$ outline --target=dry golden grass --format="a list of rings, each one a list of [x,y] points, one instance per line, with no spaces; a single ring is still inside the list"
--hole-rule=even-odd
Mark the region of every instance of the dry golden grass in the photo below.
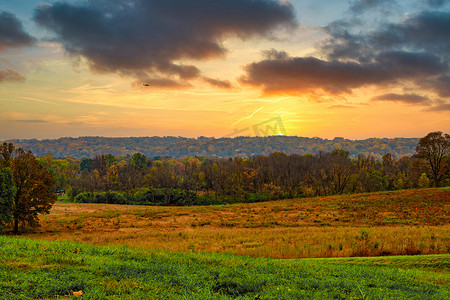
[[[450,252],[450,227],[449,223],[450,191],[441,189],[388,192],[345,196],[321,197],[236,205],[184,207],[159,207],[93,204],[55,203],[50,214],[42,217],[40,232],[26,235],[35,239],[58,240],[69,240],[100,245],[111,244],[120,244],[147,249],[175,251],[180,252],[192,251],[199,252],[224,252],[241,255],[282,258],[315,257],[333,257],[361,255],[416,254],[446,253]]]

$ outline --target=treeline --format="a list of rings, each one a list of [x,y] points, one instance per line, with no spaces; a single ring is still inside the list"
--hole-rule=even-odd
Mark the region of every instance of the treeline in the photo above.
[[[55,180],[55,190],[68,190],[71,201],[86,202],[130,204],[185,205],[264,201],[272,199],[319,196],[352,193],[371,192],[450,185],[450,160],[447,149],[440,154],[439,167],[437,171],[435,161],[436,155],[430,153],[429,149],[419,143],[416,155],[397,158],[388,153],[382,156],[382,160],[376,160],[374,156],[359,155],[352,159],[348,151],[337,149],[330,152],[320,152],[315,155],[288,154],[281,152],[275,152],[267,156],[259,155],[251,157],[219,158],[208,158],[201,156],[178,159],[166,157],[148,158],[145,154],[137,153],[130,157],[117,157],[111,154],[97,156],[80,160],[69,158],[59,160],[48,154],[41,158],[42,163],[53,173]]]
[[[228,158],[241,157],[251,157],[257,155],[269,155],[275,152],[283,152],[287,154],[315,154],[319,152],[330,152],[336,149],[342,149],[349,152],[350,157],[354,158],[360,154],[373,157],[379,161],[384,154],[389,153],[395,157],[399,157],[407,155],[413,155],[419,138],[374,138],[362,140],[351,140],[338,137],[331,140],[318,138],[311,138],[291,136],[269,136],[267,137],[252,137],[214,138],[202,137],[196,138],[172,137],[140,137],[118,138],[96,137],[64,138],[49,140],[9,140],[15,145],[31,151],[37,155],[42,156],[50,152],[56,157],[73,157],[79,159],[84,157],[93,158],[97,155],[109,153],[115,156],[129,156],[139,152],[149,157],[162,156],[167,156],[175,158],[180,158],[188,156],[199,156]]]

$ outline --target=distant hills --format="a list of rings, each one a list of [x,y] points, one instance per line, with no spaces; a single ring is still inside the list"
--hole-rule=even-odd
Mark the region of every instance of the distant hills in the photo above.
[[[69,157],[80,158],[87,157],[92,158],[100,154],[112,154],[116,156],[127,156],[139,152],[149,157],[166,156],[177,158],[188,156],[223,157],[236,157],[260,155],[268,155],[276,151],[282,151],[288,154],[315,154],[320,151],[329,152],[335,149],[343,149],[349,152],[352,157],[362,154],[366,156],[371,155],[378,159],[386,153],[391,153],[397,157],[414,154],[419,138],[373,138],[362,140],[351,140],[338,137],[331,140],[326,139],[288,136],[249,137],[215,138],[203,137],[195,138],[175,137],[171,136],[161,137],[132,137],[122,138],[100,137],[85,137],[73,138],[67,137],[56,139],[39,140],[35,139],[16,139],[7,141],[32,152],[37,155],[42,156],[50,152],[56,157]]]

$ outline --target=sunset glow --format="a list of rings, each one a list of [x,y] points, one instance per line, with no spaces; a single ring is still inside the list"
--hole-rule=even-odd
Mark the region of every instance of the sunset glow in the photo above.
[[[48,138],[88,136],[226,136],[240,130],[242,135],[257,135],[250,126],[280,116],[287,135],[329,138],[340,136],[352,139],[375,137],[420,137],[433,130],[450,131],[450,4],[445,1],[349,1],[208,1],[171,1],[172,7],[163,1],[44,1],[0,1],[0,140],[16,138]]]

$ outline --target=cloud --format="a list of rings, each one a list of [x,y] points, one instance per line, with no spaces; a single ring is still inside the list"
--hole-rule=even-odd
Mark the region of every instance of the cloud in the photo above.
[[[73,56],[85,58],[93,71],[128,75],[140,79],[154,76],[166,77],[170,80],[180,79],[187,80],[200,77],[201,71],[193,65],[182,65],[178,62],[185,59],[194,60],[203,60],[223,57],[227,51],[221,42],[230,36],[237,36],[244,40],[254,36],[269,37],[273,30],[281,26],[296,26],[293,8],[289,3],[272,0],[189,0],[131,0],[125,1],[89,0],[79,4],[59,2],[49,5],[44,5],[35,9],[34,19],[36,23],[54,33],[54,39],[62,44],[65,50]]]
[[[311,57],[294,57],[283,51],[271,50],[265,51],[263,60],[244,65],[244,75],[240,77],[240,82],[249,85],[261,87],[265,93],[287,93],[291,94],[310,93],[320,90],[335,94],[350,93],[355,89],[370,85],[388,87],[410,84],[430,92],[436,93],[443,97],[450,97],[450,12],[444,11],[423,11],[413,15],[409,15],[398,21],[381,23],[375,30],[368,31],[364,29],[364,23],[358,18],[340,19],[333,22],[323,29],[330,36],[326,41],[318,46],[319,53],[323,53],[323,58]],[[379,5],[385,1],[357,1],[353,5]],[[406,97],[400,100],[397,96],[397,101],[407,101]]]
[[[446,1],[447,0],[428,0],[426,1],[429,6],[436,8],[438,8],[444,5]]]
[[[442,103],[427,109],[427,111],[442,112],[440,111],[445,112],[450,111],[450,103]]]
[[[353,1],[351,2],[349,10],[354,13],[359,14],[365,12],[365,11],[374,9],[380,7],[386,7],[396,2],[392,0],[356,0],[358,1]]]
[[[336,109],[352,109],[357,108],[356,106],[344,105],[332,105],[334,106],[330,106],[327,108]]]
[[[21,23],[13,14],[4,11],[0,13],[0,51],[2,51],[11,48],[18,48],[22,47],[31,46],[34,44],[34,38],[25,32]]]
[[[430,60],[433,55],[435,62],[437,58],[443,68],[434,76],[430,73],[414,83],[422,87],[438,93],[442,97],[450,97],[450,92],[449,83],[450,75],[448,69],[450,58],[450,11],[423,11],[417,14],[409,16],[396,23],[389,23],[381,25],[377,30],[364,34],[352,34],[349,28],[350,23],[340,22],[336,22],[330,25],[326,29],[331,37],[322,47],[328,58],[332,60],[351,60],[363,63],[367,63],[379,57],[395,51],[408,52],[422,58],[411,65],[411,70],[423,67],[425,55],[429,56]],[[409,61],[413,62],[416,60],[411,56]]]
[[[312,92],[317,89],[322,89],[334,93],[347,92],[351,89],[373,81],[377,78],[381,80],[385,80],[383,76],[377,75],[375,71],[369,68],[365,70],[358,64],[352,62],[326,61],[311,57],[291,57],[286,55],[285,52],[281,52],[278,58],[273,55],[275,51],[271,50],[271,56],[267,56],[265,60],[249,64],[244,67],[246,74],[240,78],[240,82],[255,86],[261,86],[266,93],[275,93],[280,92],[295,93]]]
[[[374,31],[354,34],[351,29],[359,23],[353,20],[338,20],[329,24],[324,29],[331,37],[321,46],[321,50],[326,54],[329,59],[347,59],[356,60],[361,62],[370,61],[375,56],[385,51],[393,51],[426,52],[438,55],[448,60],[450,57],[450,12],[438,11],[423,11],[416,15],[410,16],[396,23],[386,23],[382,25]]]
[[[5,70],[0,70],[0,83],[5,82],[23,82],[25,81],[25,77],[13,70],[9,69]]]
[[[356,25],[360,25],[359,19],[343,19],[335,21],[324,27],[325,32],[331,37],[323,43],[320,48],[321,52],[325,54],[328,59],[344,59],[365,62],[372,60],[377,55],[385,51],[392,51],[429,52],[448,58],[450,46],[450,13],[442,12],[421,12],[419,15],[409,17],[397,23],[386,23],[381,25],[376,31],[354,33]]]
[[[450,74],[445,74],[440,76],[434,77],[432,77],[420,83],[423,88],[426,88],[434,90],[439,96],[444,97],[450,97]]]
[[[416,51],[426,51],[441,55],[447,59],[450,57],[450,12],[442,11],[424,11],[415,16],[412,16],[399,23],[385,25],[382,29],[374,33],[370,37],[369,42],[371,46],[381,49],[390,49],[394,48],[398,49],[406,47]]]
[[[320,89],[336,94],[343,93],[350,93],[352,89],[368,85],[387,85],[396,83],[401,80],[418,80],[426,76],[439,74],[448,69],[447,65],[441,62],[438,57],[424,53],[388,52],[380,54],[373,62],[363,63],[333,60],[327,61],[312,57],[292,57],[283,52],[277,54],[275,50],[271,50],[264,60],[246,65],[244,69],[246,74],[240,78],[241,83],[262,87],[266,93],[280,92],[295,93],[311,92]]]
[[[229,89],[232,87],[230,82],[226,80],[221,80],[205,77],[203,77],[203,80],[213,86],[215,86],[221,88]]]
[[[25,47],[34,45],[35,39],[25,32],[21,23],[16,16],[10,13],[4,11],[0,13],[0,52],[8,49]],[[5,82],[25,82],[25,77],[17,72],[10,69],[0,70],[0,83]],[[4,61],[9,64],[5,59]]]
[[[48,123],[48,121],[47,120],[33,119],[12,119],[14,120],[9,120],[11,121],[25,123]]]
[[[409,104],[430,105],[430,100],[426,97],[414,94],[402,94],[388,93],[390,94],[385,94],[377,96],[373,98],[372,97],[372,101],[386,101],[399,102]]]

